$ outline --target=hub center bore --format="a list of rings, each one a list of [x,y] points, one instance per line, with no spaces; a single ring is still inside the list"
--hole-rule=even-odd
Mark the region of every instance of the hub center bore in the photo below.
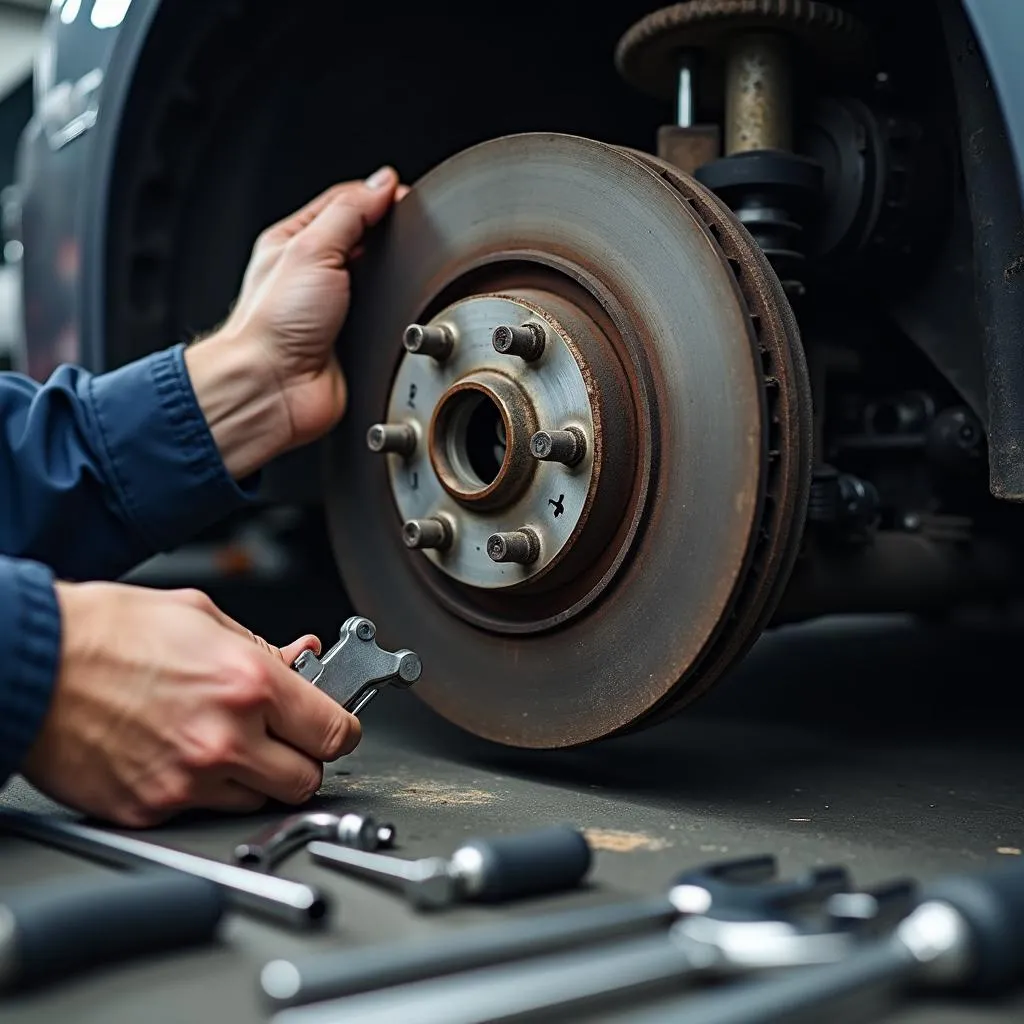
[[[530,450],[531,439],[539,430],[537,416],[526,392],[511,378],[488,369],[463,376],[443,395],[434,412],[429,433],[430,461],[439,481],[449,495],[469,509],[493,509],[509,505],[519,497],[532,478],[536,464]]]
[[[548,304],[519,294],[474,296],[452,303],[425,324],[412,324],[405,333],[405,350],[392,385],[386,421],[369,428],[368,447],[386,456],[402,537],[413,558],[426,558],[439,570],[461,583],[492,590],[519,586],[545,575],[574,543],[589,515],[602,457],[597,396],[578,343],[563,324],[571,322],[574,335],[597,329],[578,311],[552,295]]]

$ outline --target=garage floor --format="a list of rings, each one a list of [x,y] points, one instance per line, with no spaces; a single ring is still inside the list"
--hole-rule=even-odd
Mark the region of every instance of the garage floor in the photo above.
[[[870,622],[841,620],[769,634],[737,672],[694,712],[649,732],[571,753],[530,755],[498,749],[463,735],[429,713],[411,694],[385,693],[364,714],[365,739],[356,753],[330,767],[321,800],[324,806],[362,809],[395,823],[406,854],[449,853],[466,835],[518,830],[557,820],[587,828],[598,851],[591,886],[585,891],[506,909],[463,909],[430,918],[409,912],[399,897],[316,866],[299,853],[281,873],[328,886],[338,897],[338,913],[327,934],[311,940],[240,918],[231,921],[220,948],[129,966],[61,985],[49,993],[0,1004],[4,1024],[33,1024],[60,1019],[108,1024],[198,1021],[232,1024],[267,1019],[257,998],[256,975],[266,960],[306,949],[363,945],[475,923],[660,891],[682,869],[725,855],[774,852],[785,871],[828,862],[844,862],[864,884],[909,874],[922,879],[1023,855],[1024,844],[1024,760],[1014,639],[1005,635],[888,620]],[[270,590],[211,593],[233,614],[278,643],[311,628],[327,636],[341,619],[337,594],[304,592],[305,606]],[[153,835],[169,844],[221,858],[272,814],[241,821],[198,817],[177,822]],[[1,837],[0,877],[4,885],[101,869],[49,850]],[[890,1019],[938,1023],[1024,1020],[1024,998],[1004,1007],[926,1006]],[[19,781],[9,787],[0,802],[39,809],[42,800]],[[587,1020],[628,1020],[628,1004]],[[380,622],[383,645],[402,645]]]

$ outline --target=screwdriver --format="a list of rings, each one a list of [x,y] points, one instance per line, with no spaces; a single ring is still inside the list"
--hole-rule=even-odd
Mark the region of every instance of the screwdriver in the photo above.
[[[78,877],[63,883],[45,882],[0,891],[0,992],[26,991],[111,962],[193,946],[211,940],[227,907],[224,895],[214,883],[168,870],[151,870],[99,879]]]
[[[314,861],[399,888],[417,910],[441,908],[461,901],[496,902],[568,889],[579,884],[591,866],[592,854],[585,837],[577,830],[568,826],[552,826],[520,835],[487,839],[472,839],[460,846],[450,858],[430,857],[414,861],[363,851],[321,841],[311,842],[306,848]]]

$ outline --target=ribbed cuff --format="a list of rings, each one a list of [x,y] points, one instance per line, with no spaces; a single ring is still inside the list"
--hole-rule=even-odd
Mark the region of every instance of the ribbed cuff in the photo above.
[[[238,484],[229,475],[199,406],[184,361],[184,345],[178,345],[92,379],[87,400],[102,440],[101,459],[124,512],[154,551],[166,551],[254,500],[258,491],[259,473]]]
[[[61,621],[52,573],[43,565],[33,562],[0,558],[0,607],[3,617],[0,627],[0,786],[17,771],[36,738],[48,711],[59,668],[61,636]]]

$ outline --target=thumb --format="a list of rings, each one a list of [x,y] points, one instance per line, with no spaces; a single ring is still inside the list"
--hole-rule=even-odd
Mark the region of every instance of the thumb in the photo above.
[[[314,253],[321,258],[343,261],[361,241],[366,230],[380,221],[394,202],[399,182],[398,174],[389,166],[376,172],[358,187],[345,191],[334,198],[294,240],[302,251]]]
[[[319,656],[321,649],[320,639],[312,635],[307,635],[280,649],[271,648],[286,665],[291,666],[301,653],[308,650]]]

